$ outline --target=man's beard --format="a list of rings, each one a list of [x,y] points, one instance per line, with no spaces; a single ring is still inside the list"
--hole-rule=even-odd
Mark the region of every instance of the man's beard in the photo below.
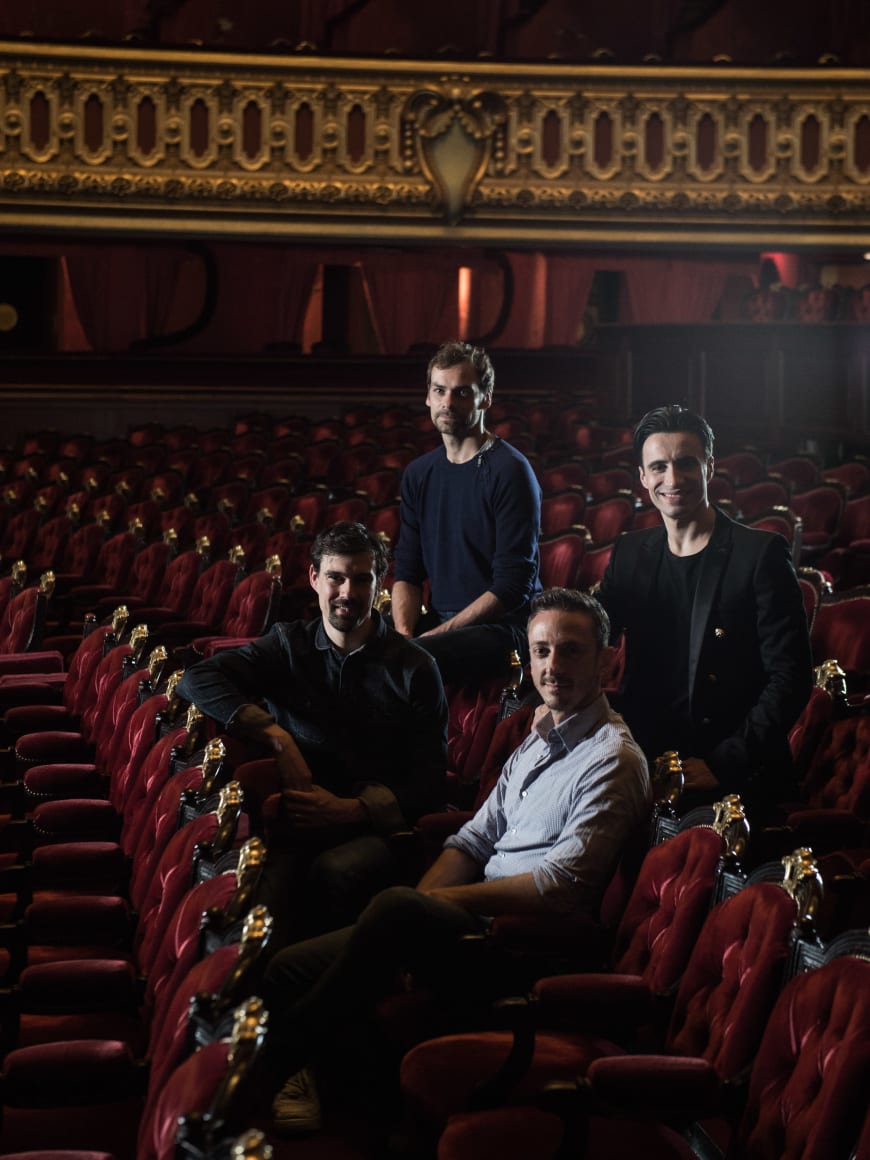
[[[345,631],[350,627],[355,627],[361,619],[362,607],[356,603],[338,605],[334,602],[330,604],[328,617],[330,625],[339,630]]]

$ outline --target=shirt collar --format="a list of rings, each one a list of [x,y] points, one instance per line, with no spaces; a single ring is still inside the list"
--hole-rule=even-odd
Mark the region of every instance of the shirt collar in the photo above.
[[[549,744],[558,739],[565,748],[570,751],[585,738],[605,715],[610,707],[606,697],[603,693],[583,709],[574,714],[557,726],[553,725],[551,712],[547,712],[536,723],[535,728],[542,740]]]
[[[378,611],[373,608],[371,615],[374,626],[374,631],[360,648],[353,651],[357,652],[371,645],[374,641],[383,639],[386,635],[387,630],[386,623]],[[315,647],[321,651],[332,650],[338,655],[354,655],[352,654],[339,654],[325,631],[322,616],[317,624],[315,635]]]

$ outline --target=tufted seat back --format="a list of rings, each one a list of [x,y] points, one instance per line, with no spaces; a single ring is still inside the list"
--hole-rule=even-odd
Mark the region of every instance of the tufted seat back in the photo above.
[[[586,532],[569,528],[560,533],[541,538],[539,545],[541,581],[544,587],[577,587],[580,582],[580,572],[587,543]]]
[[[68,517],[61,515],[48,520],[38,531],[27,560],[28,565],[32,573],[40,573],[46,570],[58,568],[62,560],[67,544],[72,533],[72,524]]]
[[[722,1082],[736,1078],[753,1060],[768,1016],[780,988],[792,941],[796,918],[796,903],[779,885],[765,882],[748,886],[711,910],[682,978],[666,1040],[666,1051],[675,1055],[705,1059],[714,1069]]]
[[[218,627],[228,605],[238,574],[237,565],[228,560],[218,560],[201,574],[196,583],[185,618],[193,622]]]
[[[613,957],[616,973],[640,976],[652,992],[665,994],[674,987],[680,976],[708,910],[719,864],[724,851],[722,838],[711,829],[695,826],[652,848],[645,857],[615,936]]]
[[[802,794],[810,807],[833,808],[848,810],[863,819],[870,819],[870,714],[861,714],[832,722],[820,740],[808,769]]]
[[[830,1157],[850,1155],[867,1109],[867,1077],[870,1072],[870,961],[844,956],[792,980],[783,991],[769,1019],[753,1070],[746,1109],[730,1154],[743,1160],[826,1160]]]
[[[870,670],[870,595],[862,593],[837,598],[823,599],[816,613],[811,636],[814,664],[820,664],[829,659],[836,659],[847,674],[850,692],[862,690],[865,686],[867,674]]]
[[[262,636],[271,626],[277,613],[281,589],[280,581],[264,571],[243,578],[232,592],[222,623],[222,632],[229,637]]]
[[[42,639],[46,606],[45,595],[34,587],[25,590],[13,598],[8,604],[0,621],[0,655],[33,651],[39,647]]]
[[[187,608],[202,566],[202,558],[195,550],[191,549],[177,556],[168,566],[155,602],[159,606],[183,614]]]

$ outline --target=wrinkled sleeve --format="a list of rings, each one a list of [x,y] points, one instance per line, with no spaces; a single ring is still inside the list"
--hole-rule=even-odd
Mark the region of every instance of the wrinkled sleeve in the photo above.
[[[725,784],[738,785],[763,769],[769,756],[775,754],[803,709],[812,691],[812,657],[803,599],[790,556],[789,546],[781,536],[771,536],[756,566],[753,579],[757,636],[764,679],[763,687],[735,733],[722,741],[708,757],[708,763],[714,774]]]
[[[504,803],[508,781],[516,766],[522,747],[512,754],[502,771],[496,784],[474,816],[462,826],[458,833],[447,838],[444,844],[445,848],[457,848],[475,860],[483,868],[494,853],[496,841],[504,833],[506,825]]]
[[[419,512],[417,502],[416,475],[413,462],[403,472],[400,491],[400,531],[394,554],[394,579],[421,587],[426,578],[426,573],[422,549]]]
[[[508,470],[501,473],[492,493],[495,519],[496,545],[492,563],[492,577],[491,590],[508,612],[521,607],[530,600],[536,589],[539,566],[538,545],[541,517],[541,491],[527,461],[511,457]]]
[[[649,817],[650,799],[648,775],[644,758],[637,747],[622,745],[608,750],[593,764],[588,767],[576,789],[562,833],[533,872],[536,885],[546,909],[566,913],[582,908],[597,907],[608,883],[627,844]]]
[[[595,595],[607,613],[610,621],[610,645],[616,645],[621,634],[624,622],[624,618],[620,601],[620,592],[617,580],[619,541],[617,540],[614,544],[605,572]]]
[[[221,652],[196,664],[186,671],[178,686],[179,694],[225,728],[243,737],[275,721],[272,715],[259,704],[271,690],[288,681],[289,663],[281,625],[276,625],[265,637],[239,648]]]
[[[407,739],[402,748],[401,775],[387,782],[369,782],[358,786],[358,795],[366,809],[372,829],[387,834],[410,828],[422,814],[443,810],[446,800],[447,725],[448,710],[439,671],[429,655],[420,648],[421,658],[412,675],[409,688]]]

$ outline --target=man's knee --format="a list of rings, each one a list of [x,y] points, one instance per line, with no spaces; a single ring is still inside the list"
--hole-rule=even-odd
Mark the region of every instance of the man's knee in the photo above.
[[[372,835],[350,841],[323,851],[312,861],[308,871],[309,888],[326,896],[337,893],[341,894],[347,889],[353,890],[370,882],[387,881],[392,863],[391,854],[385,842],[380,838]]]
[[[369,926],[388,925],[410,921],[425,910],[424,896],[414,888],[405,886],[393,886],[383,890],[373,898],[360,916],[359,923]]]
[[[293,944],[283,949],[270,960],[264,975],[264,997],[280,994],[283,1005],[299,999],[341,955],[348,944],[353,928],[347,927],[314,938]]]
[[[395,878],[394,862],[388,846],[379,836],[368,835],[324,851],[313,860],[307,871],[305,890],[314,929],[352,923],[371,897],[390,884]]]
[[[444,938],[451,939],[476,928],[479,921],[461,908],[445,902],[438,902],[414,888],[405,886],[393,886],[379,893],[364,910],[356,924],[354,940],[357,944],[370,943],[386,947],[420,947],[440,945]]]

